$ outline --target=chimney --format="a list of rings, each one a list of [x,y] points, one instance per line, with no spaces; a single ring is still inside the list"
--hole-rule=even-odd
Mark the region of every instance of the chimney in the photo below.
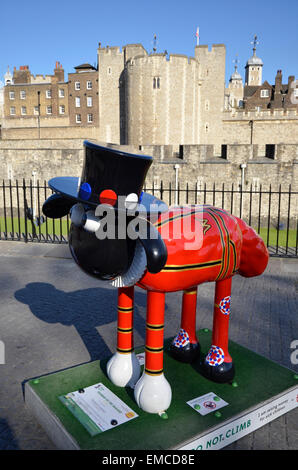
[[[56,61],[54,72],[54,77],[56,81],[60,82],[64,82],[64,70],[62,66],[59,61]]]
[[[275,94],[277,94],[281,92],[282,88],[282,71],[280,70],[278,70],[277,73],[275,80]]]

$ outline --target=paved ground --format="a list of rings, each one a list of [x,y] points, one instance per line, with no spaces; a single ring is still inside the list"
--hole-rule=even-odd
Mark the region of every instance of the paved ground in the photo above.
[[[54,449],[55,447],[24,405],[22,384],[31,378],[110,355],[115,349],[116,304],[117,298],[116,290],[104,287],[95,280],[82,273],[68,257],[68,250],[66,246],[0,241],[0,291],[2,300],[0,306],[0,340],[5,344],[5,364],[0,364],[1,383],[0,392],[0,449]],[[298,372],[298,366],[291,363],[291,342],[298,339],[297,297],[298,279],[298,260],[272,259],[266,272],[261,278],[247,279],[236,276],[233,281],[232,302],[232,318],[230,332],[231,339],[281,364]],[[298,408],[292,411],[228,447],[232,449],[298,449]],[[198,314],[198,328],[212,326],[213,283],[199,287]],[[179,327],[180,295],[175,293],[167,295],[166,324],[165,336],[173,336]],[[145,293],[137,288],[136,295],[135,338],[138,346],[145,343]]]

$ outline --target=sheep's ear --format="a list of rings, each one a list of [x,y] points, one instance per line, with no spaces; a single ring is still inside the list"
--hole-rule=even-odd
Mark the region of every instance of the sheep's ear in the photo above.
[[[75,203],[74,201],[63,196],[59,194],[53,193],[44,203],[42,209],[44,215],[48,217],[53,219],[60,218],[67,215],[72,207]]]
[[[145,219],[144,218],[139,226],[145,228],[140,231],[139,239],[145,251],[147,259],[147,269],[149,272],[154,274],[160,272],[166,264],[168,254],[166,246],[160,234],[154,225],[152,225],[147,219],[144,227],[144,225]]]

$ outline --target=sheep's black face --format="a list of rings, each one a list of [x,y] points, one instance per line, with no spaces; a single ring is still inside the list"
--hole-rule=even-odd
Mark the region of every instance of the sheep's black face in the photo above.
[[[72,223],[70,228],[69,243],[71,253],[75,261],[83,271],[97,278],[104,280],[112,280],[127,270],[131,263],[133,258],[135,247],[135,240],[132,240],[127,237],[123,238],[116,238],[118,230],[117,223],[117,214],[115,218],[115,227],[113,227],[113,233],[115,233],[115,237],[105,237],[99,236],[99,232],[101,224],[101,219],[95,216],[93,211],[87,210],[80,204],[76,204],[71,210],[71,217]]]
[[[121,239],[111,240],[107,238],[103,240],[99,240],[94,233],[90,232],[71,224],[69,240],[69,244],[72,256],[81,269],[93,276],[103,280],[111,280],[124,273],[128,268],[132,260],[134,252],[135,241],[127,239]]]

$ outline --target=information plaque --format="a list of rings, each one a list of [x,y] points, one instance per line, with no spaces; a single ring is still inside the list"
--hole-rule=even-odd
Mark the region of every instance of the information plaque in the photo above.
[[[69,410],[80,422],[91,435],[94,436],[117,426],[139,416],[118,397],[101,382],[83,389],[60,396],[58,397]]]

